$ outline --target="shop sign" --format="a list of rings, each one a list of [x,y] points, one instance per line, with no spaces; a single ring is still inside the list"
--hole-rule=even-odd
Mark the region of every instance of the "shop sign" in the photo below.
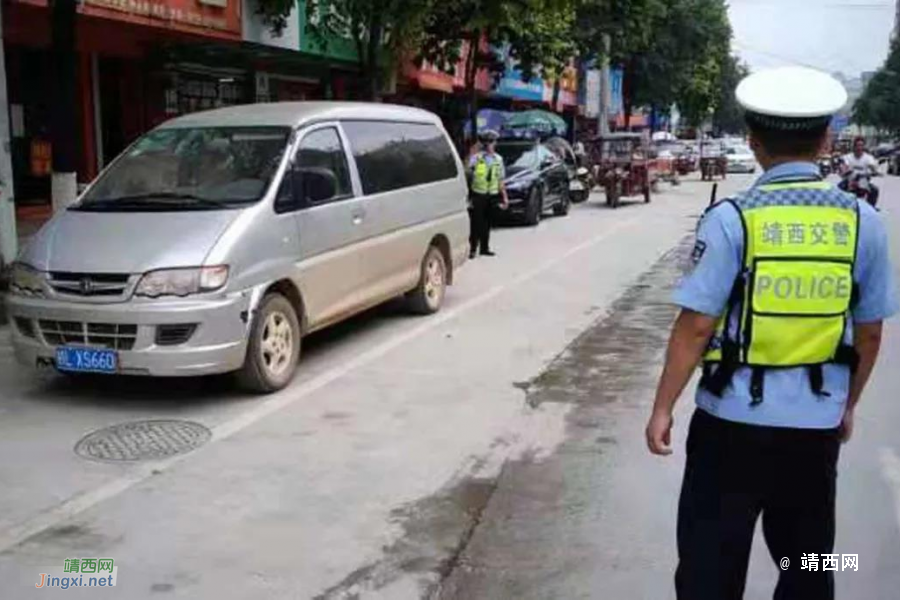
[[[610,69],[609,89],[610,91],[610,97],[609,112],[610,116],[624,115],[623,87],[624,73],[621,68]]]
[[[517,65],[517,61],[510,56],[509,46],[494,49],[504,59],[506,67],[495,91],[495,95],[521,100],[541,102],[544,100],[544,80],[536,75],[527,81],[523,80],[523,74]]]
[[[201,29],[236,35],[241,33],[240,11],[239,7],[241,0],[82,0],[81,13],[109,18],[125,17],[126,19],[136,17],[150,20],[151,24],[174,29]]]
[[[600,105],[601,79],[601,71],[598,69],[590,69],[585,72],[585,79],[584,90],[585,94],[584,109],[584,115],[590,118],[594,118],[599,115]]]
[[[543,101],[544,97],[544,83],[542,79],[536,76],[527,81],[523,80],[523,73],[517,68],[512,68],[506,70],[497,87],[496,94],[502,96],[520,100],[535,101]]]

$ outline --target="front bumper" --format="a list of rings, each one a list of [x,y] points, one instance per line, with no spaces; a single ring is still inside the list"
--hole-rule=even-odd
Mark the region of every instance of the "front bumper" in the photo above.
[[[754,173],[756,169],[756,163],[729,163],[727,167],[727,171],[731,173]]]
[[[223,373],[237,370],[242,366],[246,352],[252,294],[240,292],[221,297],[127,302],[119,304],[88,304],[14,295],[8,297],[7,306],[12,328],[12,339],[15,355],[21,364],[28,367],[53,365],[59,340],[51,331],[63,323],[72,328],[80,323],[86,332],[116,330],[137,331],[127,341],[126,348],[118,347],[119,374],[162,376],[193,376]],[[193,324],[196,328],[187,340],[177,345],[160,345],[156,337],[159,326]],[[85,340],[65,341],[66,345],[93,346],[92,339],[108,337],[85,335]],[[23,330],[22,325],[30,322],[30,330]]]

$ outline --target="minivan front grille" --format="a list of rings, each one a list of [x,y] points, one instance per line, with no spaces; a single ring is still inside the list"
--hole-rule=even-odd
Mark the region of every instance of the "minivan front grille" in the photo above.
[[[113,297],[123,295],[127,288],[130,276],[126,274],[108,274],[60,272],[50,272],[49,284],[57,293],[61,294],[88,297]]]
[[[39,326],[42,336],[47,344],[54,346],[71,344],[82,345],[127,351],[133,349],[137,335],[137,325],[129,324],[111,324],[48,320],[39,320]]]

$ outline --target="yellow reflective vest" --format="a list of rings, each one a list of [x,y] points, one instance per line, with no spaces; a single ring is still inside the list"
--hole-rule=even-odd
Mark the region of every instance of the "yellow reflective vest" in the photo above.
[[[502,173],[500,158],[495,155],[489,163],[484,152],[480,152],[476,155],[471,184],[472,192],[479,194],[492,195],[498,195],[500,192]]]
[[[740,215],[745,235],[742,271],[734,284],[725,314],[720,319],[716,333],[706,353],[702,385],[720,396],[739,366],[752,367],[751,390],[755,404],[761,401],[764,369],[808,367],[812,388],[818,395],[827,394],[822,388],[822,364],[839,363],[855,368],[856,357],[852,347],[844,343],[856,289],[853,277],[857,251],[859,214],[856,199],[824,181],[805,181],[764,185],[728,201]]]

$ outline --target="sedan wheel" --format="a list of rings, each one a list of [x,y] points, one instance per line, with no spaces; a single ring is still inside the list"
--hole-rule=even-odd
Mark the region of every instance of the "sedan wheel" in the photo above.
[[[525,221],[528,226],[537,226],[540,222],[543,211],[543,195],[542,190],[538,187],[534,187],[530,193],[526,210]]]
[[[555,215],[560,216],[564,216],[568,214],[570,209],[571,204],[570,193],[567,189],[562,194],[560,199],[558,203],[554,206],[553,210]]]

